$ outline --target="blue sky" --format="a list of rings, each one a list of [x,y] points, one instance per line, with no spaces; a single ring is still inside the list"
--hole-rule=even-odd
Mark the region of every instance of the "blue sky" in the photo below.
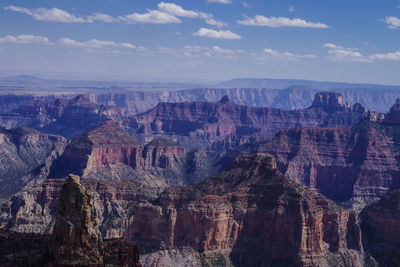
[[[171,1],[135,0],[84,0],[52,1],[2,0],[0,8],[0,74],[19,73],[53,76],[73,76],[109,79],[143,80],[217,81],[242,77],[288,78],[391,84],[400,84],[400,0],[373,1],[317,0],[187,0]]]

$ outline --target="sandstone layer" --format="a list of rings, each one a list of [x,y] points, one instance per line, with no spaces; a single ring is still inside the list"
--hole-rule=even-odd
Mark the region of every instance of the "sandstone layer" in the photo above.
[[[203,151],[196,151],[188,152],[186,148],[172,141],[164,139],[155,139],[144,145],[119,127],[114,121],[106,121],[100,127],[69,141],[62,156],[53,163],[49,177],[52,178],[60,178],[64,177],[69,173],[80,175],[85,179],[93,179],[107,181],[131,181],[155,187],[161,187],[191,184],[213,174],[218,170],[218,166],[213,166],[212,160]]]
[[[165,250],[180,248],[191,248],[205,255],[215,254],[214,258],[224,258],[227,262],[221,265],[233,264],[240,266],[273,264],[275,266],[325,266],[337,263],[345,265],[362,266],[361,247],[361,234],[354,214],[341,208],[331,201],[302,187],[297,183],[282,175],[276,168],[275,160],[269,155],[259,154],[255,156],[243,156],[236,159],[231,168],[194,186],[168,189],[153,203],[144,202],[136,207],[125,235],[129,240],[140,244],[144,251]]]
[[[273,108],[263,108],[233,104],[225,97],[220,101],[215,103],[205,102],[160,103],[154,108],[144,113],[131,117],[124,118],[121,124],[133,135],[145,142],[158,137],[171,139],[191,149],[196,148],[215,150],[222,150],[233,147],[246,142],[273,137],[274,133],[280,129],[318,126],[322,127],[343,126],[355,125],[363,116],[364,108],[358,104],[351,107],[340,94],[328,93],[318,93],[311,108],[300,110],[285,110]]]
[[[46,133],[61,135],[67,138],[71,138],[86,132],[99,126],[105,121],[110,119],[120,120],[124,113],[122,108],[94,104],[80,94],[74,98],[70,99],[57,99],[50,102],[44,102],[39,100],[22,104],[16,109],[7,113],[0,114],[0,124],[8,128],[19,127],[28,127],[36,129]]]

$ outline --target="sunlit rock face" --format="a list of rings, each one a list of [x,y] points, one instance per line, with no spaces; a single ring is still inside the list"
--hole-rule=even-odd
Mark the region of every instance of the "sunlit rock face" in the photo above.
[[[191,187],[167,189],[154,203],[145,202],[138,205],[133,214],[125,236],[132,241],[149,250],[168,250],[180,248],[191,248],[199,253],[225,255],[225,259],[241,266],[248,264],[272,264],[308,266],[326,266],[333,259],[346,265],[361,266],[361,236],[355,215],[338,206],[334,202],[308,190],[283,175],[277,169],[275,160],[271,155],[260,154],[253,156],[243,156],[236,159],[230,169]]]

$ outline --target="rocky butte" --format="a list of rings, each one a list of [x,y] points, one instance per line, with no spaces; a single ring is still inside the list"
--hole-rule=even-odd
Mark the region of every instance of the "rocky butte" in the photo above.
[[[320,127],[349,126],[356,124],[362,117],[365,110],[360,104],[349,105],[341,94],[333,93],[317,93],[312,106],[307,109],[291,110],[285,110],[274,108],[257,107],[240,105],[231,103],[226,95],[218,103],[202,102],[160,103],[152,109],[136,116],[124,118],[121,124],[133,135],[142,140],[147,140],[157,137],[172,139],[189,148],[198,148],[216,150],[223,150],[250,141],[273,137],[275,132],[281,129],[318,126]]]
[[[301,186],[283,175],[277,170],[275,160],[271,155],[258,154],[251,156],[242,156],[236,159],[231,168],[194,186],[166,189],[158,199],[151,203],[145,202],[137,206],[131,218],[130,223],[125,235],[131,241],[140,244],[144,251],[173,251],[178,249],[186,259],[199,257],[198,262],[191,263],[200,266],[200,262],[211,266],[213,261],[220,266],[325,266],[336,264],[348,266],[362,266],[361,234],[354,214],[338,206],[332,201]],[[144,254],[144,260],[148,263],[162,261],[162,256],[153,257],[153,262]]]
[[[53,163],[49,176],[51,178],[60,178],[64,177],[69,173],[80,175],[85,179],[91,179],[107,181],[131,181],[155,187],[163,187],[177,185],[183,185],[192,183],[199,179],[204,178],[208,173],[213,174],[217,171],[218,166],[214,167],[210,159],[207,159],[205,152],[195,151],[188,153],[186,148],[170,140],[164,139],[155,139],[145,145],[141,143],[118,126],[115,122],[110,120],[103,123],[100,127],[73,139],[69,141],[62,156]]]
[[[0,114],[0,125],[10,128],[20,126],[33,128],[46,133],[61,135],[67,138],[71,138],[93,129],[101,125],[105,120],[113,119],[117,121],[121,120],[124,112],[122,108],[94,104],[80,94],[74,98],[70,99],[58,99],[48,102],[41,101],[39,100],[23,104],[16,109],[6,113]]]
[[[270,153],[276,157],[278,169],[292,179],[312,189],[316,190],[331,199],[359,211],[366,205],[375,201],[391,190],[400,188],[400,163],[399,159],[400,125],[398,110],[400,99],[396,103],[386,115],[370,112],[365,114],[365,118],[352,127],[338,127],[332,128],[312,127],[293,129],[284,129],[277,132],[273,139],[245,145],[233,152],[228,153],[232,159],[243,152],[251,154],[259,152]]]

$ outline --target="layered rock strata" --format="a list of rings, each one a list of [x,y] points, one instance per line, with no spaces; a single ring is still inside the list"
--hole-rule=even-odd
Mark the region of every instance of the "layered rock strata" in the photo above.
[[[223,265],[234,264],[238,266],[272,264],[276,266],[324,266],[336,263],[355,266],[362,266],[361,245],[361,236],[355,215],[341,208],[331,201],[302,187],[277,171],[275,160],[269,155],[259,154],[255,156],[244,156],[237,158],[230,169],[191,187],[167,189],[154,203],[143,202],[135,210],[125,236],[134,242],[140,243],[144,251],[165,250],[180,248],[191,248],[205,255],[215,254],[214,258],[223,258],[227,261]]]
[[[340,126],[347,126],[355,124],[362,118],[365,109],[359,104],[352,106],[346,103],[342,95],[333,93],[318,93],[315,97],[314,103],[310,108],[302,110],[284,110],[273,108],[265,108],[239,105],[231,103],[227,97],[223,97],[221,101],[215,103],[205,102],[160,103],[154,108],[144,113],[131,117],[124,118],[121,124],[133,135],[145,142],[158,137],[171,139],[189,148],[216,149],[222,150],[233,147],[245,142],[273,137],[274,133],[280,129],[319,126],[323,127]]]
[[[98,228],[98,221],[94,211],[94,207],[92,198],[88,191],[81,185],[79,176],[69,175],[61,191],[58,202],[58,206],[53,235],[54,240],[53,249],[53,253],[58,265],[99,265],[103,264],[103,256],[104,248],[102,238]]]
[[[8,128],[19,127],[28,127],[36,129],[46,133],[55,134],[70,138],[74,137],[100,126],[105,120],[113,119],[117,121],[121,120],[124,112],[122,108],[94,104],[80,94],[72,99],[57,99],[50,102],[36,101],[23,104],[11,112],[0,114],[0,124]]]

